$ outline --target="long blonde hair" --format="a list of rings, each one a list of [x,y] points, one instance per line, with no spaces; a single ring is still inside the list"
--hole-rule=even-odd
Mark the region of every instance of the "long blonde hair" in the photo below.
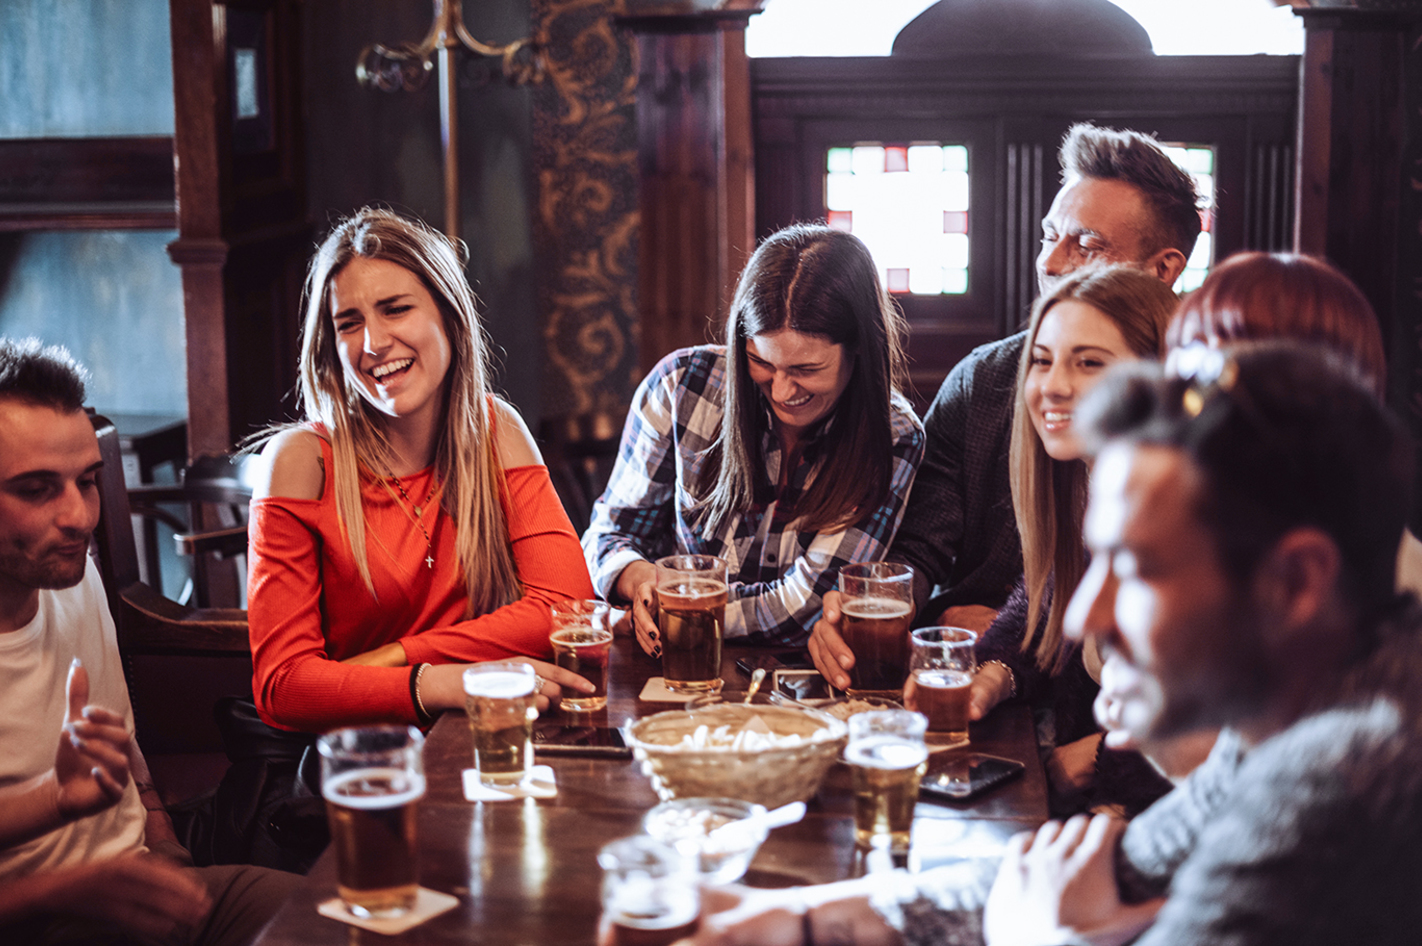
[[[330,285],[338,273],[355,257],[393,262],[419,277],[436,302],[451,349],[451,362],[442,389],[444,398],[435,451],[436,478],[441,485],[441,506],[455,522],[457,556],[467,590],[466,618],[486,613],[522,597],[500,498],[505,484],[491,422],[486,340],[477,316],[476,300],[463,272],[464,248],[422,223],[384,209],[365,207],[337,224],[312,257],[306,280],[298,387],[306,419],[324,424],[333,451],[333,476],[338,518],[366,586],[375,595],[368,560],[360,478],[393,469],[391,444],[384,434],[382,416],[363,399],[339,361],[330,309]]]
[[[1026,652],[1040,623],[1049,580],[1055,585],[1043,630],[1034,652],[1039,668],[1059,670],[1062,657],[1062,620],[1068,602],[1086,567],[1082,527],[1087,494],[1088,470],[1083,460],[1057,461],[1048,456],[1026,407],[1026,385],[1035,342],[1042,319],[1059,302],[1075,299],[1100,311],[1119,329],[1129,349],[1140,358],[1159,358],[1164,354],[1166,329],[1178,299],[1168,286],[1153,276],[1122,265],[1071,275],[1034,304],[1018,373],[1010,449],[1010,474],[1014,511],[1021,540],[1028,602],[1027,624],[1021,647]]]

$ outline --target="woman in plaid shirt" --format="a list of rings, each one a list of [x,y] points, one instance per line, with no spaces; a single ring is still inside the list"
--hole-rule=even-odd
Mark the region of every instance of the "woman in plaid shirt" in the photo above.
[[[677,553],[712,554],[727,560],[731,577],[724,634],[768,643],[803,645],[842,564],[881,559],[898,527],[925,444],[922,426],[898,388],[903,375],[903,318],[881,288],[874,262],[861,240],[826,226],[798,225],[779,231],[761,245],[743,272],[728,316],[725,345],[682,349],[665,356],[638,388],[624,430],[619,457],[606,490],[597,503],[582,545],[598,592],[612,602],[632,606],[632,625],[645,652],[659,654],[654,559]]]

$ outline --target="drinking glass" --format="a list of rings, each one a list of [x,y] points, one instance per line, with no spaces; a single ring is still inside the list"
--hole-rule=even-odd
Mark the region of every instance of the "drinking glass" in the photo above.
[[[696,866],[692,857],[647,835],[639,835],[610,842],[599,851],[598,861],[604,872],[602,895],[603,912],[599,940],[600,946],[666,946],[695,933],[699,924],[700,899]]]
[[[664,681],[667,688],[675,692],[703,693],[720,691],[722,684],[720,669],[728,586],[726,561],[706,555],[675,555],[656,561],[656,583],[659,611],[657,623],[660,634]]]
[[[481,785],[498,788],[518,784],[528,777],[532,766],[532,727],[537,715],[535,702],[537,677],[533,666],[524,663],[474,665],[463,672],[463,685],[466,696],[466,709],[473,737],[474,763]]]
[[[563,710],[575,712],[594,712],[606,707],[610,650],[613,637],[610,621],[610,606],[604,602],[588,599],[571,599],[554,604],[551,609],[552,627],[550,638],[556,665],[590,680],[596,688],[593,694],[586,695],[572,691],[573,695],[564,697],[561,702]]]
[[[977,635],[972,630],[950,627],[929,627],[913,631],[911,637],[911,674],[904,691],[904,705],[928,717],[928,732],[934,734],[933,745],[938,746],[960,746],[969,743],[969,717],[970,691],[976,665],[974,651]]]
[[[908,852],[920,779],[926,767],[927,749],[923,738],[928,721],[922,714],[905,710],[885,710],[855,714],[849,718],[849,739],[844,758],[851,766],[854,801],[856,844],[868,848],[888,848],[892,854]]]
[[[849,693],[899,698],[908,672],[909,648],[909,627],[913,612],[913,570],[911,566],[889,562],[869,562],[846,565],[840,569],[838,580],[841,594],[842,637],[856,659],[851,671]]]
[[[424,736],[412,726],[369,726],[338,729],[316,740],[321,760],[322,790],[337,858],[338,892],[351,914],[368,918],[400,917],[414,907],[419,884],[417,821],[417,802],[426,793],[422,754]]]

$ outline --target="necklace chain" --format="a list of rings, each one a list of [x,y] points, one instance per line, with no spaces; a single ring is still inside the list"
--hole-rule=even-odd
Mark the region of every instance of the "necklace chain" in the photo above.
[[[391,473],[391,478],[405,504],[413,508],[413,513],[411,517],[426,540],[427,546],[427,553],[425,560],[427,567],[432,570],[434,564],[432,544],[432,538],[422,520],[423,507],[427,506],[434,497],[439,487],[439,483],[436,478],[432,484],[430,492],[422,504],[417,505],[410,498],[399,477]]]

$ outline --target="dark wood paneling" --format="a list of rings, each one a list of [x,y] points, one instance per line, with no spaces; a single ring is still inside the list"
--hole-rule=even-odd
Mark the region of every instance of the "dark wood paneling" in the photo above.
[[[0,140],[0,231],[47,229],[172,229],[175,225],[175,203],[173,138],[165,136]]]

